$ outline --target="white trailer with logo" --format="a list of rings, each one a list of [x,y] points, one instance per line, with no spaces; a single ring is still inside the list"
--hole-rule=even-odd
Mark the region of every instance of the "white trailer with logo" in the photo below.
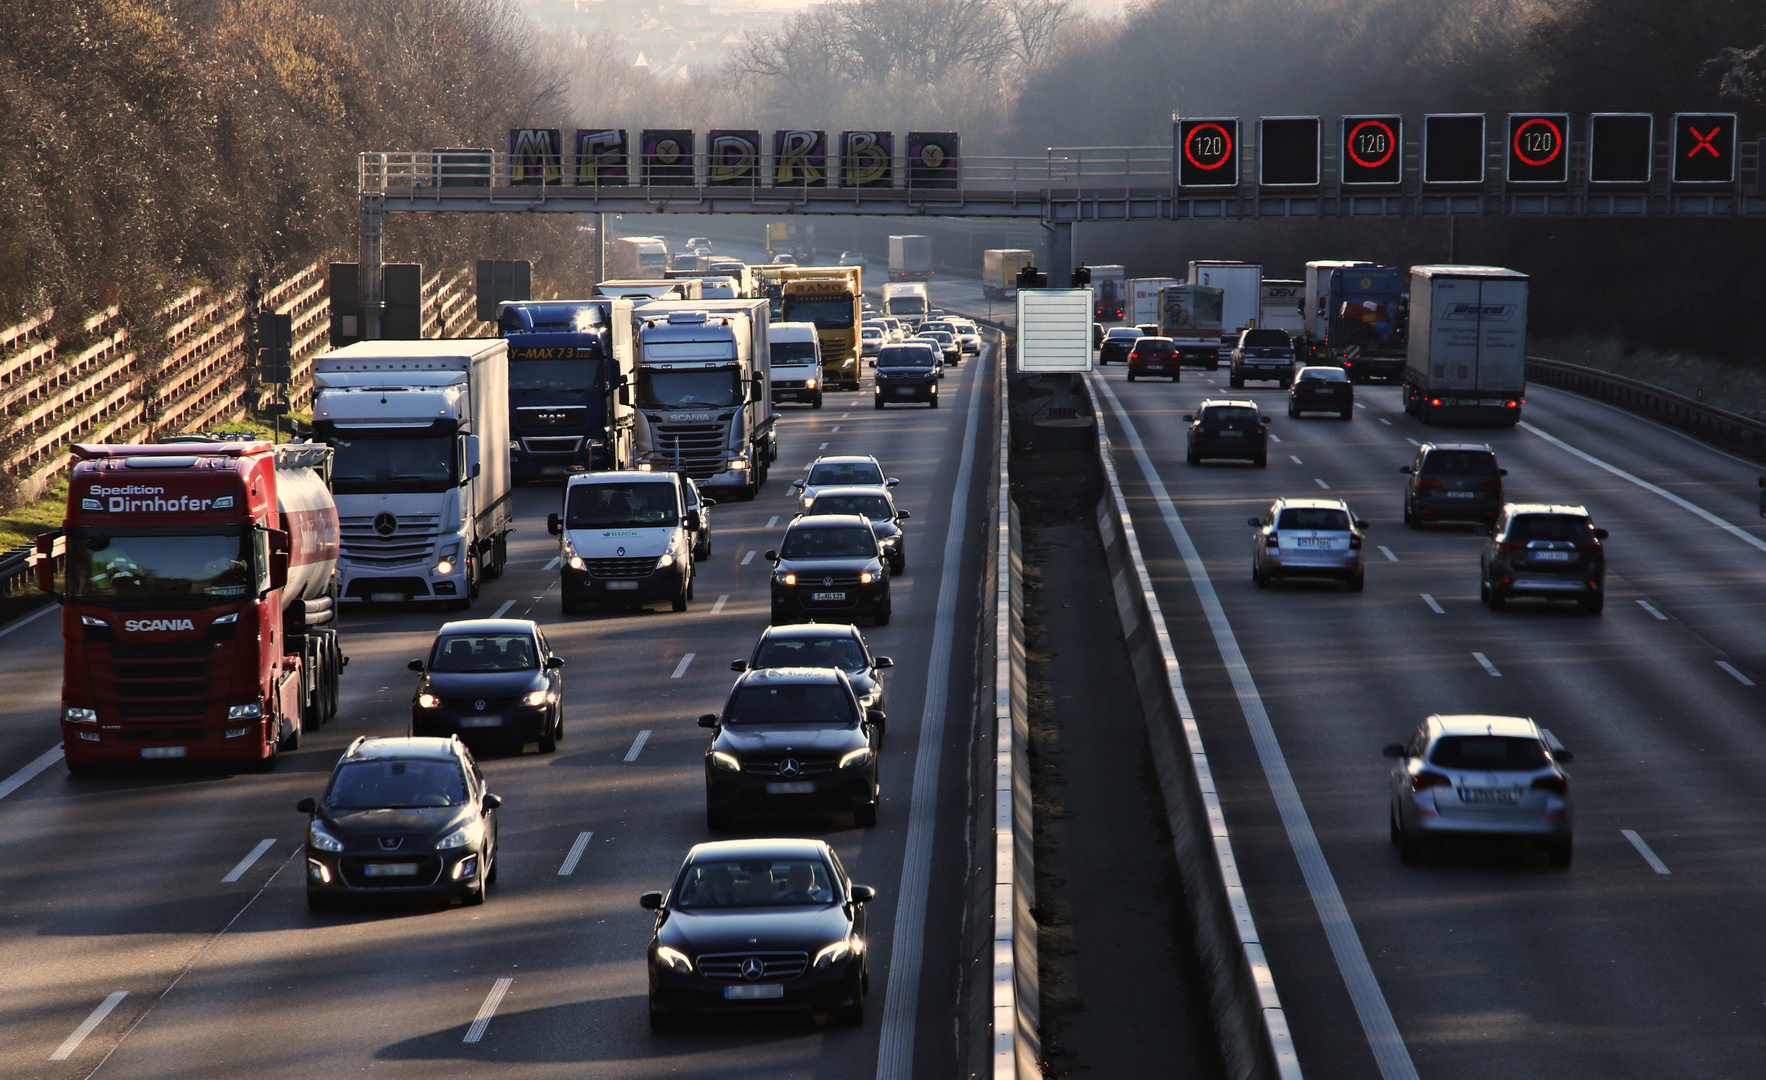
[[[1462,265],[1413,266],[1410,281],[1412,319],[1403,377],[1405,410],[1427,422],[1480,423],[1511,426],[1519,421],[1524,403],[1528,275],[1506,268]]]
[[[1125,322],[1134,325],[1159,323],[1159,317],[1160,293],[1164,288],[1181,284],[1179,279],[1167,277],[1128,279],[1125,284],[1126,302]]]

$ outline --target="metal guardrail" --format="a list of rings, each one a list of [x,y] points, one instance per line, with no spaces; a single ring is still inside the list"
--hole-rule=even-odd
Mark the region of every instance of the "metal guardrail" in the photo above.
[[[1528,382],[1542,384],[1606,402],[1675,427],[1729,450],[1766,462],[1766,423],[1703,403],[1688,397],[1641,381],[1576,364],[1529,356],[1525,364]]]
[[[49,597],[36,591],[35,570],[40,557],[34,543],[0,553],[0,622],[4,622],[46,601]],[[54,560],[58,577],[64,568],[66,548],[65,537],[56,529],[50,558]]]

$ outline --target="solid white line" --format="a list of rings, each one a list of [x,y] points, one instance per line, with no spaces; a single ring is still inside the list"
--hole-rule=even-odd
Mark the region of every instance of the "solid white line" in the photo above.
[[[39,610],[22,617],[0,631],[1,638],[53,611],[59,612],[61,606],[56,603],[50,603]]]
[[[1294,463],[1298,465],[1303,463],[1302,459],[1296,455],[1289,454],[1290,458]]]
[[[1420,594],[1424,602],[1437,614],[1445,614],[1445,611],[1432,595],[1426,594]]]
[[[1622,828],[1621,833],[1632,845],[1658,875],[1670,875],[1671,872],[1664,862],[1658,857],[1636,831]]]
[[[548,571],[559,569],[562,565],[563,560],[563,556],[560,554],[545,564],[542,569]]]
[[[1639,599],[1636,602],[1645,610],[1658,620],[1663,621],[1668,621],[1668,617],[1655,606],[1644,600]]]
[[[729,598],[727,594],[719,596],[708,612],[714,615],[720,613],[724,608]]]
[[[768,518],[766,527],[770,529],[776,526],[779,517],[775,515]]]
[[[1391,421],[1382,417],[1378,418],[1379,422],[1387,426],[1391,426]]]
[[[633,762],[637,759],[645,745],[651,733],[651,729],[643,729],[639,733],[624,758],[625,763]]]
[[[1409,443],[1414,446],[1420,446],[1420,443],[1414,438],[1406,437],[1405,441]]]
[[[1389,561],[1396,562],[1400,561],[1398,557],[1392,552],[1390,548],[1380,544],[1377,548]]]
[[[744,556],[740,562],[740,565],[745,566],[750,564],[758,552],[755,550],[749,550]]]
[[[1733,666],[1728,662],[1720,660],[1716,662],[1717,666],[1733,677],[1743,685],[1751,687],[1755,685],[1754,681]]]
[[[1189,535],[1132,422],[1104,379],[1094,383],[1109,403],[1158,506],[1166,528],[1175,541],[1223,659],[1297,861],[1383,1080],[1417,1080],[1417,1074],[1316,836],[1265,707],[1202,558]]]
[[[883,1014],[877,1054],[876,1080],[909,1080],[913,1075],[915,1034],[925,940],[924,931],[939,790],[941,756],[959,593],[967,598],[969,586],[959,581],[964,530],[958,524],[968,520],[968,498],[975,465],[977,432],[983,396],[977,374],[983,365],[970,365],[964,378],[970,394],[960,459],[954,482],[931,642],[926,666],[925,697],[917,740],[907,834],[884,993]]]
[[[1561,449],[1609,473],[1657,495],[1762,551],[1766,551],[1766,541],[1743,530],[1724,519],[1669,491],[1599,459],[1547,433],[1528,422],[1520,421],[1520,426]]]
[[[504,602],[491,616],[492,619],[500,619],[517,602],[513,598]]]
[[[1330,486],[1326,481],[1321,478],[1315,478],[1315,483],[1322,489],[1328,490]]]
[[[1491,677],[1500,677],[1501,673],[1487,657],[1483,652],[1472,652],[1474,658],[1486,671]]]
[[[238,881],[249,868],[263,855],[273,847],[276,842],[274,838],[268,838],[263,840],[257,845],[222,878],[223,883],[230,883]]]
[[[17,771],[0,783],[0,799],[3,799],[25,785],[50,766],[63,759],[63,748],[58,745],[35,759]]]
[[[463,1039],[463,1043],[477,1043],[483,1038],[489,1023],[513,981],[511,977],[498,978],[484,1001],[477,1015]]]
[[[697,654],[694,652],[687,652],[683,656],[672,673],[671,679],[679,679],[683,677],[689,666]]]
[[[557,876],[569,876],[574,872],[589,842],[594,835],[592,831],[584,831],[579,834],[557,872]]]
[[[67,1060],[87,1037],[128,994],[128,991],[118,991],[110,994],[67,1038],[48,1058],[52,1061]]]

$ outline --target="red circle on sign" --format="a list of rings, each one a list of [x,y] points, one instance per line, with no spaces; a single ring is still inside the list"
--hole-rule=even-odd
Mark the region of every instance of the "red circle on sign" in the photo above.
[[[1396,137],[1390,126],[1380,121],[1368,120],[1355,126],[1350,132],[1346,142],[1346,150],[1353,162],[1364,168],[1375,168],[1387,162],[1396,150]],[[1374,160],[1363,159],[1355,150],[1356,138],[1360,131],[1369,127],[1375,128],[1387,136],[1388,148],[1384,155]]]
[[[1517,158],[1526,165],[1537,167],[1548,164],[1556,158],[1561,152],[1563,140],[1562,133],[1556,124],[1549,120],[1537,117],[1527,120],[1515,130],[1513,150]],[[1550,154],[1538,159],[1528,157],[1521,147],[1521,137],[1531,126],[1543,125],[1551,131],[1553,138],[1553,148]]]
[[[1199,169],[1210,170],[1222,167],[1231,156],[1233,147],[1231,136],[1222,125],[1210,122],[1198,125],[1190,131],[1185,140],[1184,152],[1187,160]],[[1218,160],[1212,164],[1205,164],[1196,158],[1192,148],[1197,135],[1210,129],[1219,133],[1223,143],[1223,149]]]

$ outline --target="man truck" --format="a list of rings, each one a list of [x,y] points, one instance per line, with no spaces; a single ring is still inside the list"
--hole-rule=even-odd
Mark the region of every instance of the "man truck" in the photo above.
[[[512,531],[508,367],[509,341],[501,339],[362,340],[314,359],[314,438],[335,448],[332,479],[341,525],[340,592],[343,603],[417,601],[468,609],[482,581],[499,576],[506,564],[508,532]]]
[[[1333,268],[1323,277],[1320,293],[1313,303],[1323,311],[1314,323],[1319,329],[1319,337],[1308,337],[1304,348],[1320,362],[1341,365],[1357,383],[1375,379],[1400,380],[1405,366],[1408,309],[1406,275],[1401,268],[1365,265]]]
[[[782,272],[782,296],[779,320],[786,322],[810,322],[815,324],[820,339],[824,387],[845,390],[859,390],[861,375],[862,268],[853,266],[788,268]]]
[[[630,467],[633,420],[630,407],[619,403],[616,391],[628,382],[632,367],[629,319],[613,319],[613,308],[623,302],[610,299],[575,301],[507,301],[499,304],[498,331],[509,344],[509,403],[511,472],[514,480],[560,477],[577,470],[616,470]]]
[[[63,530],[67,554],[61,630],[64,647],[61,735],[68,771],[79,774],[100,763],[183,758],[227,760],[273,769],[281,750],[297,748],[304,730],[315,730],[337,710],[339,676],[345,663],[335,624],[340,519],[327,483],[333,453],[327,446],[195,435],[152,445],[75,445]],[[38,588],[54,591],[53,564],[47,556],[37,561]],[[50,555],[57,533],[38,538],[39,553]]]
[[[1428,422],[1461,422],[1511,426],[1519,422],[1524,404],[1528,275],[1500,267],[1462,265],[1413,266],[1410,273],[1411,310],[1415,329],[1409,336],[1403,379],[1405,411]]]

